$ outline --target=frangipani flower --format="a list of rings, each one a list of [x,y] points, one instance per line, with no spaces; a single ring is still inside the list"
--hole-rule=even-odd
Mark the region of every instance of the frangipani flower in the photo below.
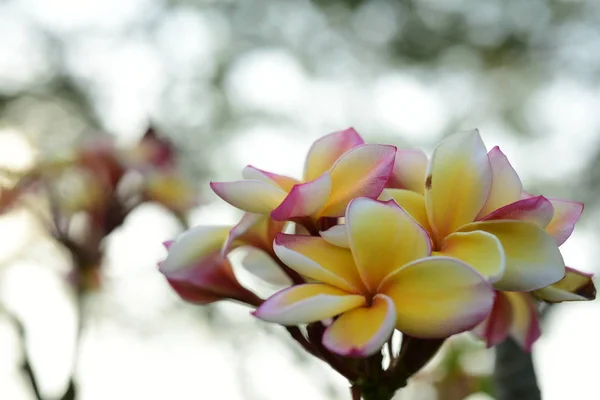
[[[541,289],[529,293],[509,292],[497,292],[493,308],[486,320],[472,331],[487,342],[488,347],[501,343],[509,335],[527,351],[531,350],[533,344],[539,337],[541,333],[538,315],[534,301],[534,297],[540,300],[551,303],[567,301],[582,301],[596,299],[596,290],[592,280],[592,275],[567,267],[565,277],[560,281]]]
[[[196,194],[190,184],[174,171],[169,170],[167,171],[155,171],[147,174],[143,183],[143,194],[148,200],[157,202],[169,210],[179,213],[189,210],[197,203]]]
[[[223,299],[233,299],[253,305],[259,305],[261,300],[238,282],[233,272],[231,264],[227,257],[227,253],[235,248],[242,246],[250,246],[272,254],[271,244],[275,236],[283,227],[283,223],[270,220],[267,216],[246,213],[236,226],[201,226],[187,230],[177,241],[165,244],[169,252],[167,258],[159,264],[159,271],[164,274],[171,285],[183,299],[194,303],[205,304]]]
[[[472,328],[486,317],[493,303],[493,289],[483,276],[460,260],[443,256],[431,257],[431,242],[426,231],[393,201],[381,202],[366,198],[357,198],[351,202],[346,211],[345,218],[349,249],[333,245],[319,237],[278,234],[274,246],[275,252],[281,261],[312,282],[287,288],[277,293],[264,302],[253,314],[261,319],[286,325],[295,325],[320,321],[338,316],[324,333],[323,343],[329,350],[345,356],[363,357],[377,352],[395,329],[419,338],[443,338]]]
[[[541,335],[539,320],[536,308],[531,295],[523,292],[507,292],[497,291],[496,296],[492,310],[484,322],[474,329],[473,333],[477,336],[486,341],[487,346],[490,347],[502,343],[509,335],[526,351],[530,351],[534,343]]]
[[[281,221],[308,218],[315,220],[321,217],[343,217],[347,205],[354,198],[361,196],[375,198],[381,193],[392,171],[396,150],[394,146],[366,144],[353,128],[346,130],[330,134],[316,141],[310,149],[305,164],[303,182],[286,176],[279,175],[248,166],[243,171],[244,180],[232,182],[212,182],[211,186],[217,195],[233,206],[251,213],[270,214],[273,219]]]
[[[434,254],[456,257],[471,265],[488,278],[498,290],[519,291],[529,291],[542,288],[560,280],[565,275],[565,266],[557,245],[567,237],[579,215],[573,212],[572,202],[554,201],[559,211],[555,218],[553,202],[541,196],[522,199],[522,183],[502,152],[496,147],[488,154],[477,130],[457,133],[438,145],[429,164],[424,183],[424,193],[399,189],[387,189],[380,195],[382,200],[394,199],[426,229],[432,237]],[[413,157],[416,163],[422,166],[422,157]],[[408,178],[395,177],[397,181],[407,182]],[[422,174],[422,168],[415,168],[415,173]]]
[[[546,287],[532,292],[535,297],[547,303],[555,303],[567,301],[579,301],[594,300],[596,296],[596,289],[592,279],[593,275],[567,267],[565,277],[559,281]]]

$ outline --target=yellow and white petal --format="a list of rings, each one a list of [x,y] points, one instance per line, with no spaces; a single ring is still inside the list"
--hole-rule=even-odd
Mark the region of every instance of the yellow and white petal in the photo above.
[[[249,247],[241,262],[242,267],[248,272],[269,284],[278,287],[289,287],[292,283],[289,277],[275,261],[270,255],[263,251],[253,247]]]
[[[219,250],[229,234],[230,226],[199,226],[190,229],[185,232],[176,240],[169,243],[168,254],[165,260],[161,262],[160,267],[161,272],[167,274],[190,267],[198,263],[202,258],[206,257]]]
[[[262,181],[273,186],[278,187],[282,189],[287,192],[291,190],[294,185],[302,183],[296,179],[286,176],[273,173],[248,165],[243,169],[242,174],[243,178],[247,180],[257,180]]]
[[[426,231],[420,226],[401,208],[394,201],[384,202],[361,197],[352,201],[348,207],[346,214],[346,223],[350,246],[360,275],[367,288],[374,291],[385,277],[402,266],[414,260],[428,256],[431,251],[430,239]]]
[[[562,245],[568,238],[574,229],[576,223],[579,219],[583,211],[584,207],[582,203],[559,199],[549,199],[553,206],[554,210],[554,216],[546,228],[547,232],[556,239],[558,246]]]
[[[407,149],[398,149],[396,156],[393,171],[387,186],[391,188],[406,189],[423,195],[428,162],[427,156],[421,150]]]
[[[320,216],[325,217],[342,217],[349,202],[356,197],[363,197],[377,198],[380,194],[389,178],[393,168],[396,150],[394,146],[370,144],[365,144],[353,148],[340,157],[330,169],[332,184],[331,195],[325,208],[321,211]]]
[[[562,279],[565,274],[565,265],[555,240],[542,229],[535,225],[527,222],[504,220],[471,223],[461,228],[460,232],[470,232],[478,230],[488,232],[497,237],[503,246],[506,258],[506,268],[504,274],[500,280],[494,283],[494,287],[499,290],[512,291],[531,291],[545,287]]]
[[[484,277],[464,262],[450,257],[429,257],[412,262],[386,278],[377,292],[385,294],[394,300],[397,317],[396,328],[409,335],[421,338],[444,338],[457,333],[472,329],[486,318],[492,307],[494,299],[494,290]]]
[[[475,220],[486,201],[491,187],[492,175],[489,160],[485,147],[477,130],[456,133],[443,141],[437,147],[429,164],[425,187],[425,201],[430,224],[439,241],[460,227]]]
[[[473,231],[471,232],[457,232],[447,236],[442,245],[439,255],[453,257],[463,261],[475,269],[492,283],[501,279],[505,271],[506,261],[503,247],[499,240],[493,235],[487,232],[481,231]]]
[[[329,170],[332,166],[344,153],[353,148],[364,143],[364,141],[356,131],[352,128],[347,129],[329,134],[315,141],[309,150],[305,163],[304,170],[304,180],[307,181],[313,180],[322,175],[325,171]]]
[[[431,234],[432,233],[427,214],[425,203],[425,199],[423,195],[413,191],[401,189],[384,189],[379,197],[379,200],[386,201],[393,200],[415,219],[416,222],[418,223]]]
[[[532,347],[536,340],[540,337],[541,333],[537,311],[531,297],[528,293],[514,292],[504,292],[503,294],[507,297],[511,305],[512,320],[510,334],[517,343],[526,351],[531,351]]]
[[[502,207],[515,202],[521,199],[522,183],[518,175],[503,152],[496,145],[488,154],[492,175],[492,183],[487,201],[479,213],[478,218],[481,218]]]
[[[258,309],[254,311],[253,315],[265,321],[277,323],[283,325],[295,325],[309,323],[331,318],[365,304],[365,298],[360,295],[349,294],[341,290],[325,284],[311,283],[291,287],[278,292],[265,301]]]
[[[518,220],[532,223],[543,229],[547,227],[554,215],[554,209],[551,202],[543,196],[538,196],[517,200],[517,201],[502,207],[490,213],[481,219],[482,221],[489,220]]]
[[[294,186],[278,207],[271,212],[271,218],[277,221],[282,221],[291,220],[295,218],[309,217],[317,214],[327,203],[331,193],[332,185],[330,174],[326,172],[314,180]]]
[[[320,231],[320,236],[328,242],[336,246],[346,248],[350,248],[346,226],[345,224],[340,224],[332,227],[324,231]]]
[[[287,192],[280,188],[264,182],[260,180],[241,180],[243,181],[223,182],[211,182],[210,185],[214,192],[225,201],[235,207],[247,212],[263,214],[269,213],[280,205],[287,195]]]
[[[222,254],[226,255],[235,248],[246,245],[255,247],[267,251],[271,250],[273,240],[276,234],[284,228],[285,222],[271,220],[270,216],[263,214],[245,213],[237,224],[231,229],[228,237],[222,248]]]
[[[567,267],[565,277],[561,280],[547,287],[532,292],[533,295],[540,300],[550,303],[555,303],[567,301],[581,301],[594,300],[596,297],[596,289],[593,280],[593,275]]]
[[[313,280],[325,283],[343,290],[356,293],[364,291],[364,286],[357,271],[352,254],[348,249],[332,245],[320,237],[316,237],[284,234],[277,234],[273,247],[276,254],[282,262],[301,275]]]
[[[346,357],[366,357],[378,352],[393,333],[396,323],[396,312],[392,299],[385,295],[378,294],[374,297],[371,305],[354,309],[343,314],[328,327],[323,336],[323,345],[331,351]]]

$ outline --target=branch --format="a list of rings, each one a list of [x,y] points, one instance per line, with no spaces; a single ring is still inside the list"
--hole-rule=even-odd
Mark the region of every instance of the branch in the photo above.
[[[514,340],[509,338],[501,344],[496,347],[496,356],[494,378],[494,382],[496,390],[496,398],[499,400],[541,400],[541,393],[537,383],[536,375],[531,354],[524,351],[521,348]]]

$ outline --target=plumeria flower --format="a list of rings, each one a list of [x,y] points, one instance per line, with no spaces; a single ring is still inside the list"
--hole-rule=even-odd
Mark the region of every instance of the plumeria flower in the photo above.
[[[482,275],[460,260],[444,256],[431,257],[431,242],[427,232],[393,201],[383,202],[361,197],[352,201],[346,210],[345,219],[349,248],[338,247],[319,237],[278,234],[273,248],[281,261],[301,275],[309,279],[310,283],[292,286],[277,293],[265,301],[253,314],[261,319],[285,325],[305,324],[335,318],[324,333],[323,344],[331,351],[350,357],[363,357],[377,352],[396,329],[415,337],[424,338],[443,338],[472,328],[483,320],[490,311],[493,301],[493,288]]]
[[[316,141],[310,149],[305,164],[302,183],[295,179],[261,170],[252,166],[247,166],[243,171],[244,180],[229,182],[212,182],[211,186],[217,195],[233,206],[248,212],[264,214],[270,214],[273,219],[281,221],[309,218],[315,221],[321,217],[343,217],[347,205],[354,198],[361,196],[375,198],[380,194],[389,178],[393,167],[396,149],[392,146],[371,144],[366,144],[353,128],[346,130],[330,134]]]
[[[540,325],[537,310],[532,297],[529,293],[523,292],[509,292],[497,291],[493,307],[490,313],[484,322],[476,327],[472,332],[481,339],[485,340],[488,347],[491,347],[501,343],[509,336],[513,338],[525,351],[531,351],[532,347],[535,342],[541,335]]]
[[[492,175],[490,190],[484,207],[478,214],[479,220],[487,216],[492,217],[491,212],[524,199],[537,198],[544,208],[548,208],[545,201],[523,190],[520,178],[500,148],[496,146],[487,154]],[[394,168],[386,187],[392,189],[404,189],[400,191],[387,189],[383,198],[392,197],[404,198],[407,205],[424,202],[424,198],[406,192],[406,190],[424,195],[428,163],[427,155],[420,150],[397,150]],[[583,210],[583,203],[560,199],[547,198],[553,207],[553,213],[551,221],[546,225],[545,230],[554,237],[558,246],[562,245],[571,234]],[[531,199],[529,204],[536,204]],[[425,217],[423,222],[428,222]],[[475,130],[472,134],[478,134]]]
[[[197,204],[196,193],[189,183],[173,170],[165,171],[154,171],[146,175],[143,184],[143,195],[146,199],[162,205],[169,210],[179,213],[182,213],[192,208]]]
[[[380,198],[386,200],[393,198],[429,232],[432,238],[434,254],[456,257],[473,266],[490,280],[497,289],[511,291],[530,291],[545,287],[560,280],[565,275],[565,266],[557,245],[570,233],[579,213],[559,212],[556,218],[553,202],[542,196],[522,198],[522,182],[498,147],[487,153],[477,130],[457,133],[441,142],[435,150],[429,163],[422,192],[397,189],[386,189]],[[422,157],[413,157],[420,168],[415,168],[416,173],[422,174]],[[573,203],[558,200],[554,204],[570,209]],[[396,180],[405,182],[408,178],[399,179],[397,175]],[[403,173],[409,175],[408,167]]]
[[[521,181],[503,153],[496,146],[486,156],[485,148],[477,131],[459,133],[447,139],[438,146],[427,168],[424,168],[426,156],[419,151],[399,152],[393,176],[387,185],[403,189],[386,189],[382,194],[381,199],[393,198],[431,233],[436,252],[460,258],[486,275],[497,289],[509,291],[531,291],[539,299],[555,302],[591,298],[576,295],[575,291],[584,286],[588,294],[595,289],[589,275],[564,267],[558,248],[571,234],[584,206],[580,203],[531,195],[523,191]],[[518,343],[528,350],[539,335],[539,325],[530,294],[498,293],[495,308],[485,324],[477,330],[492,345],[506,338],[510,328]],[[510,321],[518,321],[517,315],[529,315],[526,326],[515,327]],[[338,236],[339,230],[328,234]]]
[[[177,241],[167,243],[168,254],[165,260],[159,263],[159,269],[166,277],[169,283],[184,300],[199,304],[205,304],[224,299],[231,299],[254,305],[260,304],[261,300],[254,294],[240,284],[234,275],[230,261],[226,255],[236,247],[251,246],[256,250],[260,250],[272,254],[272,242],[276,234],[283,229],[283,223],[270,220],[267,216],[246,213],[236,226],[201,226],[187,230]]]
[[[567,301],[579,301],[594,300],[596,296],[596,289],[593,280],[593,275],[567,267],[565,277],[561,280],[553,284],[541,289],[531,292],[538,299],[548,303],[555,303]]]
[[[510,335],[525,351],[531,351],[532,346],[539,337],[541,333],[538,315],[533,297],[546,302],[580,301],[593,300],[596,296],[596,290],[592,280],[592,275],[567,267],[565,278],[545,288],[528,293],[518,292],[497,292],[493,308],[486,320],[473,331],[477,336],[485,340],[489,348],[502,342]]]

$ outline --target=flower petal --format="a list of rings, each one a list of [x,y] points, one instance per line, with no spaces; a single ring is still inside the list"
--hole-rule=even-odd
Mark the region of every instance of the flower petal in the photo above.
[[[210,185],[214,192],[225,201],[235,207],[248,212],[264,214],[268,213],[277,208],[286,197],[287,193],[282,189],[259,180],[241,180],[243,181],[223,182],[211,182]]]
[[[471,329],[485,319],[492,307],[494,299],[494,292],[487,280],[471,267],[459,260],[448,257],[429,257],[412,262],[386,278],[377,292],[390,296],[396,305],[397,321],[396,328],[409,335],[420,338],[442,338]]]
[[[166,274],[190,267],[199,262],[204,258],[219,250],[223,243],[227,237],[230,227],[226,226],[200,226],[189,229],[185,232],[176,240],[170,243],[168,248],[169,252],[165,260],[161,262],[160,271]]]
[[[431,228],[428,219],[424,196],[418,193],[412,191],[400,189],[384,189],[379,197],[379,200],[386,201],[393,200],[409,214],[426,230],[431,233]]]
[[[550,303],[556,303],[566,301],[577,301],[594,300],[596,297],[596,289],[592,279],[593,275],[567,267],[565,277],[561,280],[547,287],[532,292],[533,295],[540,300]]]
[[[300,274],[311,279],[331,285],[345,291],[357,293],[364,290],[364,286],[356,269],[351,252],[347,249],[330,244],[322,238],[316,237],[284,234],[277,234],[273,247],[276,254],[282,262]]]
[[[430,224],[438,239],[442,239],[463,225],[474,221],[487,199],[491,185],[492,175],[489,161],[485,147],[477,130],[456,133],[443,141],[436,147],[429,165],[425,187],[425,201]]]
[[[503,292],[497,291],[493,307],[490,313],[484,322],[477,326],[472,332],[481,339],[485,340],[488,348],[501,343],[508,337],[512,323],[512,306],[509,300]]]
[[[325,209],[321,211],[320,216],[333,217],[343,216],[349,202],[354,198],[363,196],[373,198],[377,198],[383,189],[391,173],[394,162],[396,149],[394,146],[367,144],[355,147],[344,154],[330,169],[332,185],[331,195]]]
[[[193,207],[197,201],[195,198],[196,194],[191,186],[180,176],[173,172],[158,172],[146,174],[146,179],[144,185],[144,196],[148,199],[162,205],[169,210],[182,213]]]
[[[360,136],[352,127],[347,129],[329,134],[315,141],[309,150],[304,167],[304,180],[308,181],[316,179],[326,171],[330,169],[333,164],[345,153],[349,150],[359,145],[364,144],[364,140]]]
[[[223,299],[231,299],[254,305],[260,304],[260,300],[256,295],[245,288],[239,283],[235,276],[231,265],[227,259],[222,256],[218,251],[216,251],[184,269],[174,270],[164,270],[162,262],[159,269],[165,276],[168,282],[181,298],[187,301],[197,304],[204,304]]]
[[[277,233],[283,230],[286,222],[276,221],[272,220],[268,215],[263,214],[245,213],[237,224],[230,231],[227,239],[222,248],[222,254],[227,254],[232,250],[240,246],[249,245],[272,253],[272,243]]]
[[[543,196],[538,196],[519,200],[498,209],[485,216],[485,217],[480,220],[519,220],[529,222],[545,229],[552,219],[554,214],[554,209],[551,202]]]
[[[289,277],[273,259],[270,255],[265,252],[255,248],[250,247],[241,262],[242,267],[253,275],[274,286],[283,287],[290,286],[292,283]]]
[[[290,220],[294,218],[311,216],[317,214],[325,205],[329,199],[332,188],[330,173],[326,172],[316,179],[302,184],[295,185],[279,206],[271,212],[271,218],[278,221]]]
[[[554,208],[554,216],[546,228],[546,231],[555,238],[558,245],[562,245],[568,238],[571,234],[577,221],[578,221],[583,211],[584,207],[582,203],[569,201],[560,199],[549,199]]]
[[[492,283],[498,281],[503,275],[505,270],[506,262],[504,250],[499,240],[492,234],[482,231],[474,231],[470,232],[457,232],[447,236],[438,254],[456,258],[465,262],[475,269]]]
[[[345,224],[340,224],[332,227],[324,231],[320,231],[320,236],[329,243],[339,247],[350,248],[350,245],[348,240],[348,236]]]
[[[323,345],[331,351],[346,357],[366,357],[379,351],[394,331],[396,323],[396,313],[392,299],[384,295],[379,294],[373,297],[372,306],[365,306],[351,310],[343,314],[328,327],[323,336]]]
[[[498,146],[489,151],[488,156],[492,174],[492,182],[489,194],[485,204],[479,213],[478,217],[483,217],[498,209],[521,199],[522,185],[521,180],[503,152],[502,152]]]
[[[362,197],[352,201],[348,207],[346,214],[346,223],[350,246],[360,275],[367,288],[373,291],[377,288],[383,279],[393,271],[412,261],[429,255],[431,250],[430,240],[426,231],[420,226],[401,208],[393,201],[383,202]]]
[[[301,183],[301,182],[293,178],[286,176],[273,173],[248,165],[243,169],[242,174],[243,178],[247,180],[257,180],[262,181],[272,186],[277,186],[287,192],[291,190],[294,185]]]
[[[517,343],[526,351],[530,352],[534,343],[540,336],[541,332],[539,324],[539,320],[536,309],[531,297],[528,293],[512,292],[503,292],[511,304],[512,321],[510,334]]]
[[[471,223],[462,227],[459,231],[468,232],[479,230],[489,232],[499,239],[504,249],[506,257],[506,267],[503,277],[498,281],[494,283],[494,287],[499,290],[514,291],[530,291],[545,287],[560,280],[565,274],[565,268],[563,259],[553,238],[537,226],[527,222],[504,220]]]
[[[278,323],[284,325],[295,325],[314,322],[330,318],[365,304],[365,298],[360,295],[353,295],[325,284],[305,284],[291,287],[278,292],[265,301],[252,315],[266,321]]]
[[[387,184],[387,187],[392,188],[405,189],[423,194],[428,161],[427,156],[421,150],[405,149],[398,149],[396,156],[393,171]]]

